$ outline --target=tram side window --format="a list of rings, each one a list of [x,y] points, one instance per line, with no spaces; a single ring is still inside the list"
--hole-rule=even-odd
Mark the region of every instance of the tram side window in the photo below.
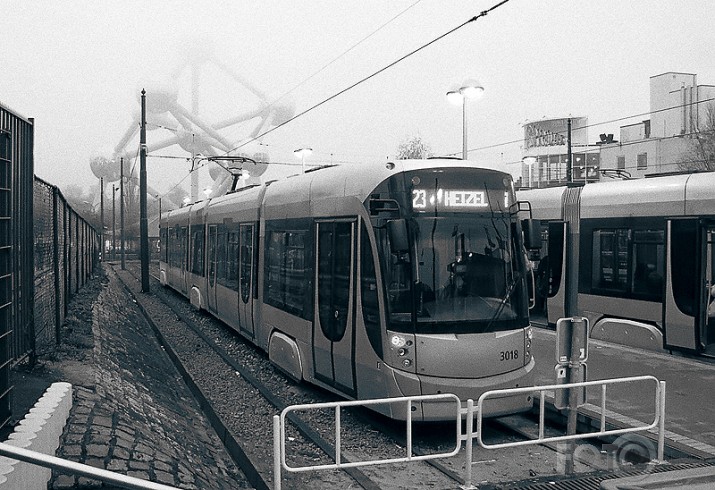
[[[238,282],[238,263],[239,241],[239,232],[236,230],[229,230],[227,233],[227,237],[228,241],[227,246],[226,271],[226,280],[225,285],[233,290],[237,290]]]
[[[217,234],[216,270],[217,283],[226,286],[226,231],[224,225],[220,225],[219,224]]]
[[[179,266],[180,262],[180,258],[178,257],[179,251],[179,244],[177,240],[177,228],[171,228],[168,232],[169,237],[167,242],[168,254],[168,263],[170,267],[175,267]]]
[[[192,249],[191,272],[198,275],[203,276],[204,274],[204,227],[193,227],[191,231],[192,245]]]
[[[168,231],[166,227],[162,227],[160,230],[160,255],[161,261],[168,263]]]
[[[636,295],[642,295],[649,299],[658,299],[662,293],[665,264],[664,232],[660,230],[634,230],[633,259],[632,291]]]
[[[363,221],[361,232],[361,254],[360,258],[361,266],[361,272],[360,276],[361,284],[361,298],[363,319],[369,341],[378,356],[382,357],[383,353],[378,296],[375,263],[366,226]]]
[[[267,239],[265,299],[267,303],[285,311],[306,318],[307,310],[305,306],[309,282],[306,276],[306,231],[269,231]]]
[[[208,253],[209,251],[208,260],[208,269],[209,283],[213,285],[216,272],[216,264],[217,256],[216,258],[217,248],[217,227],[213,225],[209,227]]]
[[[593,231],[592,278],[592,289],[605,294],[616,295],[623,295],[640,299],[657,301],[661,298],[664,269],[664,230],[633,230],[629,228],[617,228],[615,229],[598,229]]]
[[[179,258],[178,265],[184,270],[188,270],[188,261],[187,263],[188,255],[188,227],[180,227],[178,234],[179,248],[178,246]]]
[[[241,243],[240,268],[240,292],[243,303],[248,303],[251,293],[252,276],[253,254],[253,227],[249,225],[242,225],[240,233]]]

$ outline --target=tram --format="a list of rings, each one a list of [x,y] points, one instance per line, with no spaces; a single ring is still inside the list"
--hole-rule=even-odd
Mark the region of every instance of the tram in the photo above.
[[[648,177],[644,179],[591,183],[578,187],[559,187],[519,191],[518,198],[530,201],[533,218],[540,221],[543,240],[537,276],[537,302],[549,324],[553,324],[564,315],[566,282],[570,265],[566,264],[564,251],[572,236],[578,260],[578,300],[579,314],[589,319],[592,337],[654,350],[678,350],[700,355],[715,355],[715,308],[713,304],[715,269],[715,172]]]
[[[281,180],[242,189],[162,214],[160,222],[160,281],[189,298],[192,304],[213,314],[266,352],[270,361],[294,380],[312,383],[352,400],[449,393],[457,395],[463,403],[488,390],[532,385],[534,362],[532,354],[526,250],[511,175],[455,159],[427,159],[320,168]],[[454,420],[454,402],[413,402],[413,421]],[[521,395],[490,399],[485,408],[485,417],[528,410],[533,405],[531,396]],[[389,417],[403,420],[407,417],[405,403],[369,406]]]

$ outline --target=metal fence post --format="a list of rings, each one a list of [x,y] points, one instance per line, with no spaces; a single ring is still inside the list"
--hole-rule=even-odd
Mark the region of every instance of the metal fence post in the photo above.
[[[474,403],[471,398],[467,400],[466,436],[465,455],[466,453],[465,472],[465,480],[464,484],[461,488],[466,490],[466,489],[476,488],[472,486],[472,468],[473,446],[473,421]],[[478,405],[477,409],[479,410],[480,406]]]
[[[274,490],[281,490],[281,441],[280,432],[281,434],[280,423],[280,417],[277,415],[273,415],[273,432],[274,460]]]
[[[657,453],[658,461],[664,461],[664,450],[665,428],[665,405],[666,381],[660,381],[659,386],[659,405],[658,403],[659,412],[658,446]]]

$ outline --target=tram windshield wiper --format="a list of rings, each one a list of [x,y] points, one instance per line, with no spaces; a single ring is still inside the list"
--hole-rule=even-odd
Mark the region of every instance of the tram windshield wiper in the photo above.
[[[521,272],[516,272],[513,277],[506,290],[505,294],[501,300],[493,316],[489,321],[485,330],[488,332],[492,324],[502,313],[517,284],[521,279]]]

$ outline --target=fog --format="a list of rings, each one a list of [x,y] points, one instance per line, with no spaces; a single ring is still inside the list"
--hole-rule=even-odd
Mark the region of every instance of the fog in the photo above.
[[[301,162],[293,155],[297,148],[312,147],[307,165],[349,164],[393,158],[400,143],[417,136],[429,145],[433,154],[462,156],[462,108],[449,105],[444,94],[467,78],[478,78],[486,89],[481,99],[467,103],[469,160],[519,173],[524,123],[545,117],[586,116],[592,126],[591,140],[601,132],[618,133],[619,126],[647,118],[649,77],[668,71],[696,73],[700,84],[715,84],[715,67],[710,54],[715,38],[710,23],[715,10],[707,0],[678,3],[631,1],[510,0],[488,14],[438,39],[499,2],[495,1],[428,0],[339,2],[251,1],[232,2],[106,1],[29,2],[1,0],[3,39],[0,48],[0,103],[35,121],[35,173],[57,186],[97,186],[98,177],[89,165],[92,159],[125,157],[129,168],[137,168],[140,91],[146,89],[149,156],[147,162],[149,186],[159,196],[179,187],[189,190],[192,162],[198,170],[200,188],[216,186],[204,159],[208,155],[244,155],[269,164],[262,177],[299,171]],[[430,45],[379,73],[383,68],[435,39]],[[374,73],[372,77],[337,96],[341,91]]]

